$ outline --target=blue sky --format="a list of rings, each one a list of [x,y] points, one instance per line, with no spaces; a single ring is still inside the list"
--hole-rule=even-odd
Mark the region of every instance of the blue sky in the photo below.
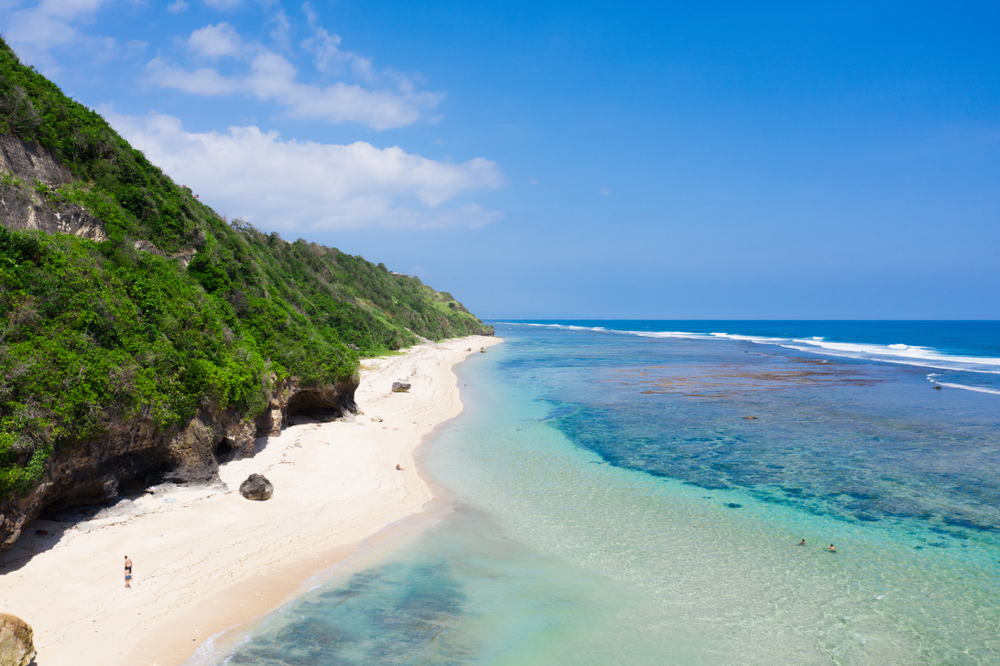
[[[1000,14],[993,4],[832,3],[820,8],[801,3],[617,3],[279,2],[275,0],[178,0],[159,4],[134,0],[0,0],[0,29],[17,52],[77,99],[101,112],[125,137],[222,215],[246,218],[261,229],[338,247],[448,290],[483,318],[1000,318]]]

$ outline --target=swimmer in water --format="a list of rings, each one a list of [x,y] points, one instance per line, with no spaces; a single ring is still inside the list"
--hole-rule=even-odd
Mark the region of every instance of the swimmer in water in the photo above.
[[[806,544],[806,540],[804,539],[802,539],[798,545],[801,546],[805,546]]]
[[[834,546],[834,544],[830,544],[829,549],[828,547],[829,552],[836,552],[836,550]]]

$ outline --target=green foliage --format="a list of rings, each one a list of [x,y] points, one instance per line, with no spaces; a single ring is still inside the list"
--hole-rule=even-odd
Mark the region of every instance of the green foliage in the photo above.
[[[0,356],[0,438],[0,492],[21,489],[25,482],[38,479],[39,465],[56,447],[96,438],[111,427],[142,417],[149,418],[161,429],[184,425],[200,407],[233,408],[250,416],[260,413],[267,404],[269,368],[253,337],[242,333],[228,303],[208,294],[175,263],[152,254],[123,251],[109,244],[102,246],[70,236],[11,232],[0,226],[0,319],[4,324]]]
[[[6,186],[19,187],[23,185],[22,181],[11,173],[4,172],[0,174],[0,185]]]
[[[265,409],[274,379],[295,375],[307,386],[349,381],[356,376],[359,355],[381,355],[417,342],[417,334],[434,340],[491,331],[448,294],[436,292],[416,278],[392,274],[383,266],[302,240],[290,243],[237,220],[232,226],[177,185],[116,133],[97,113],[73,101],[32,68],[24,67],[0,38],[0,132],[43,145],[78,179],[56,190],[43,183],[25,184],[11,174],[0,174],[0,185],[32,192],[57,208],[69,204],[81,205],[104,224],[109,240],[100,244],[70,236],[0,230],[0,499],[29,490],[43,477],[45,463],[56,449],[98,439],[104,433],[142,417],[162,429],[182,427],[201,409],[232,409],[252,420]],[[153,244],[153,252],[136,251],[138,240]],[[175,255],[191,258],[186,267]]]

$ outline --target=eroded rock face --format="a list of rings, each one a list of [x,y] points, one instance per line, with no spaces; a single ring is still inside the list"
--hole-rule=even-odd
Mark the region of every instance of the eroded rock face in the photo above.
[[[67,168],[59,164],[49,151],[37,143],[26,143],[11,135],[5,134],[0,136],[0,170],[13,174],[31,184],[36,180],[51,186],[65,185],[73,180],[73,175]]]
[[[166,481],[178,483],[212,483],[218,480],[219,463],[253,456],[256,436],[278,433],[291,412],[323,408],[331,416],[357,413],[354,395],[359,381],[357,375],[349,381],[325,387],[301,389],[299,380],[292,378],[275,384],[269,407],[253,422],[230,410],[216,411],[204,410],[183,429],[159,431],[150,420],[135,420],[119,424],[99,439],[64,446],[48,461],[43,482],[26,496],[0,502],[0,552],[6,551],[16,542],[24,526],[45,513],[57,513],[71,507],[106,503],[128,489],[135,489]]]
[[[18,617],[7,614],[0,614],[0,666],[28,666],[36,654],[33,645],[33,632],[30,626]]]
[[[54,188],[73,181],[73,177],[69,170],[59,164],[47,150],[37,144],[25,143],[10,135],[0,135],[0,172],[11,174],[21,181],[21,185],[9,184],[0,186],[0,223],[12,230],[37,230],[52,233],[66,233],[97,241],[102,241],[107,239],[103,223],[80,206],[48,200],[33,189],[37,181]]]
[[[58,512],[74,506],[104,504],[125,490],[168,481],[179,483],[208,483],[218,480],[218,463],[253,456],[255,436],[278,434],[293,412],[313,413],[332,419],[357,412],[354,396],[358,383],[358,376],[330,386],[304,387],[294,378],[276,382],[268,407],[251,422],[234,411],[205,409],[183,428],[161,431],[148,419],[137,419],[115,424],[98,439],[64,444],[47,463],[42,482],[26,496],[0,501],[0,553],[14,545],[24,526],[46,512]],[[0,172],[10,174],[21,180],[21,184],[0,185],[0,224],[14,230],[32,229],[52,233],[68,233],[98,241],[107,239],[101,222],[78,206],[58,202],[34,190],[36,180],[54,189],[73,180],[72,174],[39,145],[24,143],[10,135],[0,135]],[[135,250],[165,255],[150,242],[136,241]],[[170,256],[186,266],[195,252],[191,248]]]
[[[36,230],[51,233],[65,233],[96,241],[106,240],[103,223],[80,206],[67,203],[54,208],[38,194],[26,186],[17,187],[12,186],[0,186],[0,223],[13,231]]]
[[[15,544],[23,527],[44,513],[57,513],[70,507],[104,504],[126,490],[164,481],[183,483],[207,483],[217,479],[219,462],[216,457],[217,450],[225,446],[230,459],[253,455],[255,429],[229,410],[216,414],[202,413],[181,430],[159,431],[150,420],[134,420],[119,424],[98,439],[62,446],[48,462],[42,482],[26,496],[0,503],[0,553]]]
[[[168,446],[168,470],[162,475],[164,480],[178,482],[209,482],[217,479],[219,463],[253,456],[256,430],[252,423],[239,419],[237,414],[228,410],[213,418],[209,415],[193,419],[185,429],[172,438]]]
[[[358,410],[354,397],[360,379],[356,376],[349,381],[326,386],[302,388],[298,379],[292,378],[276,382],[274,392],[267,408],[255,421],[257,436],[277,435],[284,426],[288,424],[288,416],[299,413],[322,417],[329,420],[355,414]]]
[[[273,496],[273,486],[270,481],[260,474],[251,474],[240,486],[239,491],[242,496],[249,500],[261,501],[268,500]]]

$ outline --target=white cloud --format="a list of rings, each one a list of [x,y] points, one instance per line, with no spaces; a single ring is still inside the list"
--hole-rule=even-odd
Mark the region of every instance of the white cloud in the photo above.
[[[277,132],[264,133],[255,126],[229,128],[227,132],[188,133],[179,119],[167,115],[125,116],[104,110],[109,121],[127,139],[175,180],[189,185],[220,213],[245,219],[264,227],[296,230],[377,227],[407,228],[480,227],[503,218],[503,214],[471,203],[448,209],[443,205],[465,192],[502,187],[507,182],[496,163],[479,157],[459,164],[439,162],[410,154],[397,147],[379,148],[365,142],[337,145],[282,140]]]
[[[301,46],[314,55],[317,69],[323,73],[339,72],[342,65],[349,63],[354,73],[368,80],[373,80],[372,58],[364,58],[351,51],[342,51],[338,48],[342,40],[339,35],[329,33],[319,24],[319,16],[307,1],[302,8],[306,16],[313,35],[302,42]],[[403,91],[411,92],[413,88]]]
[[[284,10],[280,9],[272,15],[268,22],[274,25],[270,33],[271,37],[280,49],[287,50],[291,49],[292,25]]]
[[[598,193],[602,196],[610,196],[612,192],[611,192],[610,188],[606,187],[601,187]]]
[[[189,49],[196,54],[209,58],[217,58],[225,56],[237,56],[241,53],[243,46],[241,37],[229,23],[225,22],[215,25],[210,25],[193,31],[187,42]]]
[[[230,94],[236,92],[240,89],[236,82],[219,74],[215,69],[204,68],[192,71],[184,71],[172,67],[160,58],[155,58],[147,64],[147,69],[155,82],[164,87],[172,88],[193,94],[208,95]]]
[[[71,25],[74,21],[94,14],[110,0],[42,0],[37,5],[11,13],[4,23],[5,38],[24,61],[44,67],[53,67],[55,63],[48,51],[52,48],[83,43],[106,51],[114,48],[115,42],[109,38],[94,39],[85,35]]]
[[[170,13],[177,15],[185,11],[190,7],[189,3],[184,0],[177,0],[168,6],[167,9]]]
[[[326,87],[298,82],[296,68],[281,55],[262,49],[250,62],[250,70],[247,74],[231,76],[221,74],[215,69],[186,70],[172,66],[161,58],[155,58],[146,65],[150,80],[157,85],[190,93],[209,96],[240,92],[251,95],[262,101],[273,101],[287,107],[291,115],[300,118],[322,118],[332,122],[352,121],[362,123],[377,130],[381,130],[409,125],[419,120],[423,110],[435,107],[443,97],[441,93],[415,92],[400,93],[391,91],[363,89],[360,85],[337,82]]]
[[[298,71],[287,58],[255,42],[245,42],[231,25],[225,22],[196,29],[187,40],[188,49],[200,57],[217,58],[225,56],[240,57],[248,61],[248,72],[226,75],[213,68],[189,69],[179,68],[159,56],[146,64],[152,84],[193,94],[209,96],[243,93],[264,101],[271,101],[286,107],[291,116],[301,118],[322,118],[332,122],[359,122],[377,130],[407,126],[419,120],[424,111],[436,107],[444,96],[440,93],[418,91],[411,78],[387,68],[382,78],[394,84],[396,89],[371,89],[338,81],[329,85],[298,82]],[[304,7],[314,36],[302,42],[302,46],[314,55],[318,70],[331,72],[349,63],[353,72],[370,83],[375,79],[370,59],[339,49],[341,38],[326,31],[320,26],[315,13],[307,3]],[[280,11],[271,18],[277,24],[276,41],[287,40],[289,23]],[[439,116],[427,122],[439,120]]]

